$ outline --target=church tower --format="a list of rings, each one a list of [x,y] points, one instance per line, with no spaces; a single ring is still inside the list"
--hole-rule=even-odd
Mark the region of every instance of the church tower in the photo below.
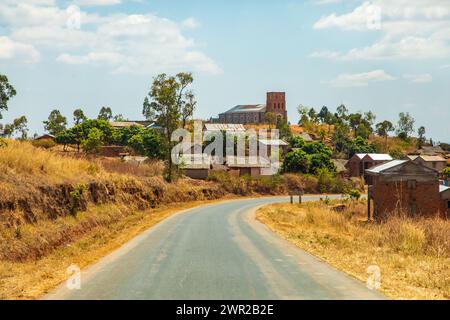
[[[269,92],[267,93],[266,106],[266,112],[270,112],[275,114],[278,116],[282,116],[287,122],[287,114],[286,105],[285,92]]]

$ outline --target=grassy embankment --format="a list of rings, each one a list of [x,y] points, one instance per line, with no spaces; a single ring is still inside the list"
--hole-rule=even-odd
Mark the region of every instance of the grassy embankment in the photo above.
[[[367,268],[372,265],[379,266],[382,274],[381,289],[385,296],[396,299],[450,299],[450,222],[438,218],[426,219],[413,219],[402,217],[395,217],[382,224],[369,224],[365,223],[366,213],[366,203],[362,202],[347,203],[347,208],[342,212],[336,212],[330,206],[323,203],[308,203],[300,205],[280,204],[263,207],[257,213],[258,219],[287,240],[321,258],[332,265],[365,282],[368,277]]]
[[[0,299],[13,298],[30,299],[39,297],[66,278],[66,268],[73,263],[84,267],[97,260],[141,232],[168,216],[178,211],[212,200],[228,196],[217,183],[182,180],[172,184],[166,183],[161,176],[161,166],[157,164],[138,168],[116,161],[75,159],[56,153],[36,148],[27,143],[8,141],[8,146],[0,149]]]
[[[286,194],[289,189],[304,188],[306,192],[316,193],[325,186],[331,190],[342,188],[344,183],[321,183],[317,178],[310,176],[287,175],[255,180],[248,177],[231,177],[223,173],[214,174],[210,181],[199,181],[188,179],[181,179],[172,184],[166,183],[162,177],[163,166],[159,162],[139,166],[122,162],[116,159],[88,158],[73,152],[66,153],[35,148],[29,142],[8,141],[8,145],[0,149],[0,298],[37,298],[66,278],[66,268],[73,263],[83,267],[88,265],[154,224],[179,210],[209,201],[239,196],[269,195]]]

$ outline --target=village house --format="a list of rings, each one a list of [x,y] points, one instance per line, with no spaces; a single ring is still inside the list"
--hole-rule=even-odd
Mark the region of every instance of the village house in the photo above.
[[[367,169],[369,169],[377,165],[393,160],[389,154],[365,153],[359,153],[361,154],[356,154],[350,158],[346,165],[350,177],[364,177],[365,181],[369,184],[371,184],[370,177],[365,173]]]
[[[441,172],[447,165],[447,159],[444,158],[440,156],[419,155],[418,156],[414,155],[411,155],[407,158],[415,162],[423,165],[438,171]]]
[[[263,158],[255,157],[246,157],[226,156],[226,165],[229,169],[229,175],[238,177],[243,176],[249,176],[253,178],[259,178],[262,176],[266,176],[273,175],[273,172],[270,170],[271,166],[269,161]]]
[[[405,214],[411,216],[433,216],[439,213],[442,216],[447,216],[448,212],[448,201],[443,198],[448,196],[445,189],[444,191],[439,183],[439,175],[437,171],[410,160],[394,160],[366,170],[366,173],[371,176],[373,184],[369,188],[369,199],[368,204],[370,217],[370,210],[372,200],[373,202],[373,216],[375,220],[384,220],[388,215],[399,214]]]
[[[266,95],[266,104],[238,105],[219,115],[219,123],[244,124],[251,124],[266,123],[266,114],[271,113],[277,116],[282,116],[287,122],[287,114],[285,92],[268,92]]]

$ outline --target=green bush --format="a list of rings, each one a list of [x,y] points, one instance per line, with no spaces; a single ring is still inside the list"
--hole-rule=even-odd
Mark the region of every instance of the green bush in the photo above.
[[[83,150],[87,153],[97,153],[99,152],[102,145],[103,135],[102,131],[96,128],[92,128],[89,133],[87,139],[83,140],[82,144]]]
[[[283,172],[302,173],[308,173],[309,171],[310,164],[310,160],[307,154],[302,150],[295,150],[286,154],[282,167]]]

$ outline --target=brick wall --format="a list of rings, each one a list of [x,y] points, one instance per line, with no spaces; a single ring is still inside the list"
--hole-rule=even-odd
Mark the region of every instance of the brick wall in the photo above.
[[[439,192],[439,181],[429,181],[410,183],[406,181],[398,182],[384,182],[378,177],[374,177],[373,196],[375,216],[382,219],[391,213],[399,212],[401,211],[407,213],[412,216],[431,216],[439,212],[444,215],[443,204]]]

